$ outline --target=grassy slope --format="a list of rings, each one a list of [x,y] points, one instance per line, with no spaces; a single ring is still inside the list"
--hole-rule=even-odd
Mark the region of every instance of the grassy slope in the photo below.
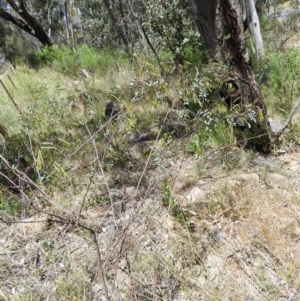
[[[231,135],[221,128],[219,135],[209,135],[191,136],[177,140],[167,135],[161,140],[131,146],[126,143],[127,133],[145,129],[157,121],[158,112],[168,112],[168,107],[155,98],[167,86],[169,96],[181,87],[178,79],[153,85],[154,95],[144,85],[159,79],[154,70],[145,73],[143,67],[136,71],[126,67],[112,68],[85,81],[81,77],[71,78],[47,67],[36,71],[19,66],[12,78],[18,90],[14,90],[6,78],[6,84],[23,113],[22,118],[1,89],[0,124],[6,128],[14,142],[2,147],[2,155],[22,170],[35,162],[31,175],[39,188],[24,189],[21,195],[8,189],[8,184],[2,185],[1,214],[5,220],[14,221],[38,219],[39,223],[1,224],[0,256],[0,299],[9,300],[104,300],[94,243],[89,232],[76,224],[80,212],[80,223],[97,231],[105,281],[112,300],[297,300],[299,289],[299,226],[298,222],[299,202],[299,149],[294,143],[297,131],[292,130],[283,146],[290,147],[291,154],[267,159],[274,165],[253,165],[253,154],[231,146],[222,148],[231,138],[222,142],[219,136]],[[109,124],[103,115],[105,102],[113,96],[123,103],[124,115],[117,121]],[[39,182],[38,173],[41,168],[46,170],[49,177],[44,184]],[[185,150],[188,144],[199,156],[193,156]],[[46,213],[55,214],[51,223]],[[80,97],[80,93],[86,91],[90,97]],[[18,165],[18,156],[26,160]],[[204,138],[210,142],[200,146]],[[20,152],[12,152],[17,144]],[[130,84],[134,74],[136,79]],[[90,139],[100,129],[99,133]]]

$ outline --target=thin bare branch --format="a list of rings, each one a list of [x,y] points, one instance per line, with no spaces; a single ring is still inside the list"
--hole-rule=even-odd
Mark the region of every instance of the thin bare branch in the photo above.
[[[291,122],[294,114],[295,114],[296,111],[300,104],[300,99],[298,99],[291,110],[288,116],[286,121],[281,129],[276,133],[274,133],[274,136],[277,140],[280,137],[287,128]]]
[[[93,231],[92,230],[93,240],[96,247],[96,251],[98,263],[100,275],[100,277],[103,289],[105,295],[106,301],[109,301],[110,299],[108,294],[108,290],[107,289],[103,272],[102,266],[101,255],[99,249],[99,245],[97,239],[96,233]]]
[[[109,195],[111,207],[113,218],[115,225],[115,229],[118,233],[118,226],[116,221],[115,212],[112,195],[106,178],[100,158],[97,147],[95,143],[94,137],[91,133],[86,122],[86,120],[84,120],[86,129],[88,133],[89,134],[94,147],[95,152],[98,164],[99,167],[104,180],[105,185]]]
[[[77,217],[77,224],[79,224],[79,222],[83,208],[85,203],[86,197],[90,189],[91,185],[93,182],[93,177],[92,177],[88,180],[90,180],[87,188],[85,194],[81,203],[81,206],[78,212]]]

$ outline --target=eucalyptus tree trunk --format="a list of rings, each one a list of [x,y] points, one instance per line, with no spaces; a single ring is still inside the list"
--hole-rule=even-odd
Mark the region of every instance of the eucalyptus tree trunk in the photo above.
[[[295,2],[297,3],[298,11],[299,16],[300,14],[300,0],[295,0]]]
[[[47,16],[48,30],[48,34],[49,38],[51,38],[52,30],[52,17],[51,12],[53,4],[53,1],[55,0],[51,0],[49,4],[47,1],[48,8],[47,6]]]
[[[72,15],[74,7],[74,0],[64,1],[64,8],[66,27],[66,35],[68,44],[73,50],[75,47],[74,42],[73,23],[73,17]]]
[[[70,41],[69,23],[69,16],[68,7],[68,3],[66,0],[64,3],[64,7],[65,23],[65,30],[67,42],[68,46],[71,46]]]
[[[244,142],[245,146],[249,146],[262,151],[268,151],[270,147],[270,129],[268,120],[266,107],[259,87],[255,79],[245,41],[243,21],[243,0],[211,0],[207,1],[199,0],[191,0],[195,14],[195,20],[206,45],[211,51],[215,58],[221,55],[227,64],[229,70],[228,77],[220,89],[220,93],[227,104],[232,113],[232,123],[234,127],[238,141]]]
[[[255,43],[255,47],[257,54],[259,58],[264,58],[265,56],[264,46],[263,41],[261,34],[260,28],[260,24],[258,16],[255,5],[255,1],[253,0],[246,0],[246,4],[247,2],[249,5],[249,11],[251,18],[253,26],[253,32]]]
[[[74,34],[73,25],[74,20],[73,16],[74,10],[74,0],[70,0],[69,3],[69,26],[70,36],[72,44],[72,48],[75,48]]]

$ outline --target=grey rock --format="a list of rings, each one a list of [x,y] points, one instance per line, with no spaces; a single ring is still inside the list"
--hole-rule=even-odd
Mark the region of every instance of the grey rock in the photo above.
[[[133,160],[140,160],[142,157],[142,152],[141,147],[137,144],[135,144],[129,148],[129,152],[130,156]],[[127,141],[130,143],[130,140]]]
[[[276,132],[275,133],[280,131],[283,127],[284,124],[282,122],[274,120],[269,120],[270,125],[272,132]]]
[[[287,153],[286,150],[283,149],[279,149],[277,152],[277,154],[280,154],[278,155]]]
[[[129,186],[131,187],[126,187],[125,190],[125,196],[128,201],[132,201],[137,198],[140,194],[139,190],[134,186]]]
[[[140,133],[142,134],[137,133],[136,134],[130,135],[128,138],[128,143],[130,144],[134,144],[140,142],[148,141],[151,140],[151,139],[148,133]]]
[[[259,156],[260,157],[255,158],[253,161],[253,163],[259,165],[263,165],[273,168],[277,168],[280,166],[276,163],[274,162],[271,162],[271,161]]]
[[[241,180],[247,182],[247,183],[250,182],[256,185],[260,184],[259,183],[259,178],[258,174],[254,173],[247,173],[249,174],[244,174],[236,175],[236,179],[239,180]]]
[[[288,180],[289,179],[284,176],[279,174],[273,173],[272,174],[268,174],[266,178],[266,183],[271,186],[276,188],[287,189],[291,186]]]
[[[217,229],[215,230],[214,230],[208,233],[209,238],[216,242],[220,243],[221,242],[225,239],[225,235],[222,230],[218,229]]]
[[[192,203],[199,201],[205,196],[205,193],[201,188],[197,187],[193,187],[186,197],[186,199]]]

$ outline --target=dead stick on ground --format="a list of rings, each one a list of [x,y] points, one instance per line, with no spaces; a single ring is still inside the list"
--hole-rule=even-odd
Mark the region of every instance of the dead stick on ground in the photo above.
[[[84,196],[79,210],[77,216],[77,224],[79,224],[79,222],[81,215],[85,202],[87,195],[90,189],[92,182],[93,184],[93,179],[94,175],[93,173],[92,179],[91,177],[86,191]]]
[[[80,217],[80,213],[76,223],[74,220],[74,216],[68,213],[67,218],[63,216],[47,212],[35,206],[29,199],[27,195],[23,192],[21,192],[28,205],[38,212],[47,214],[49,216],[58,218],[57,222],[64,223],[80,227],[84,229],[89,231],[92,235],[95,246],[96,251],[99,270],[100,276],[100,281],[102,285],[102,289],[103,289],[106,301],[110,301],[107,288],[104,277],[102,264],[98,241],[97,240],[97,236],[95,230],[79,222]],[[49,202],[49,198],[46,198],[46,193],[30,179],[26,175],[19,171],[14,169],[15,174],[27,182],[40,191],[45,199]],[[12,169],[12,168],[6,159],[0,155],[0,157],[6,166]],[[2,173],[0,173],[1,176],[5,177],[8,181],[13,183],[7,176]],[[60,208],[57,203],[51,202],[56,208]],[[0,221],[7,222],[1,218]],[[19,222],[22,223],[22,221]],[[89,186],[88,189],[89,191]]]
[[[110,299],[108,295],[108,293],[104,277],[102,266],[101,255],[100,256],[99,245],[97,239],[96,232],[94,231],[92,231],[93,239],[96,247],[96,251],[98,263],[99,268],[100,272],[100,277],[101,281],[105,296],[106,300],[107,301],[111,300]],[[91,232],[91,229],[90,230]]]

